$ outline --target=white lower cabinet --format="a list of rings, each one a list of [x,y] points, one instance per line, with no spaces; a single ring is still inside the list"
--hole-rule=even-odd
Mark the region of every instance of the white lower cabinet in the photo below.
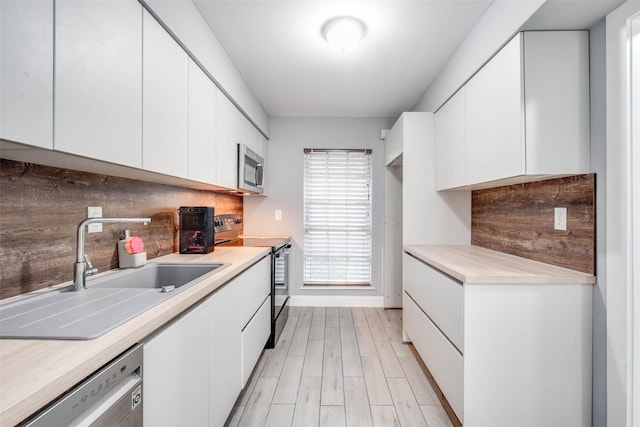
[[[242,307],[249,307],[245,300],[257,290],[256,283],[270,282],[270,257],[267,256],[221,287],[201,303],[171,323],[144,343],[144,372],[143,377],[144,425],[149,427],[200,426],[222,427],[230,414],[236,400],[258,361],[270,333],[271,304],[269,294],[253,304],[250,319],[246,325],[242,320]]]
[[[265,346],[266,342],[269,337],[271,329],[270,325],[271,309],[270,297],[267,296],[257,312],[252,319],[247,325],[242,332],[242,388],[244,388]]]
[[[210,329],[211,301],[207,300],[168,326],[144,343],[143,404],[144,425],[156,427],[192,426],[209,426]]]
[[[211,413],[210,426],[214,427],[223,426],[242,388],[241,382],[242,368],[241,356],[242,352],[242,343],[239,305],[241,292],[240,285],[245,284],[237,277],[214,294],[211,298],[212,305],[211,318],[211,357],[210,364],[211,374],[210,378],[211,396],[210,409]]]
[[[404,306],[403,327],[460,421],[467,427],[486,427],[591,426],[591,334],[592,286],[564,281],[539,283],[527,282],[526,272],[520,271],[522,279],[503,283],[486,282],[474,275],[472,283],[461,284],[438,270],[405,252],[403,260]]]

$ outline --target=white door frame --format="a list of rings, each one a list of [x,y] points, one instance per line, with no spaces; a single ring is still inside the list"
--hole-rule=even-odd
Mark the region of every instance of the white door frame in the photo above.
[[[633,171],[640,172],[637,160],[633,160],[632,139],[632,125],[634,121],[631,100],[631,46],[633,22],[640,12],[640,1],[629,0],[606,17],[606,120],[607,128],[606,147],[607,155],[606,216],[607,220],[606,235],[606,261],[607,351],[607,426],[629,426],[640,425],[640,406],[637,402],[640,395],[637,390],[640,386],[640,373],[634,373],[634,365],[640,371],[640,340],[634,340],[634,335],[640,336],[640,328],[633,325],[640,319],[640,290],[634,293],[634,278],[638,280],[638,270],[633,267],[634,249],[638,249],[640,242],[633,234],[637,232],[640,198],[632,196],[640,189],[633,187]]]

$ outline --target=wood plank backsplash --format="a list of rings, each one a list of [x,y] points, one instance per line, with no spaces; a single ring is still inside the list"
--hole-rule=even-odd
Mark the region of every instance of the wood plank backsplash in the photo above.
[[[100,272],[118,267],[117,243],[125,229],[131,229],[131,234],[142,238],[149,259],[178,251],[177,231],[179,222],[177,208],[181,206],[215,206],[215,214],[234,213],[242,215],[243,207],[242,197],[208,191],[195,190],[134,180],[0,159],[0,299],[21,294],[73,279],[73,266],[75,259],[77,227],[87,216],[87,206],[102,206],[104,217],[151,217],[151,224],[103,224],[103,233],[86,233],[86,251]]]
[[[596,234],[595,175],[589,174],[476,191],[472,191],[472,244],[588,273],[595,274],[595,238]],[[554,207],[567,207],[567,231],[554,230]]]

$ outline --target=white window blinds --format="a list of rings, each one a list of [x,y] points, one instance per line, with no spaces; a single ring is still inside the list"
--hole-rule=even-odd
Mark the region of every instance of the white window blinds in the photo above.
[[[371,281],[372,227],[371,214],[372,210],[371,191],[372,175],[371,150],[317,150],[305,149],[304,166],[304,281],[305,285],[369,285]]]

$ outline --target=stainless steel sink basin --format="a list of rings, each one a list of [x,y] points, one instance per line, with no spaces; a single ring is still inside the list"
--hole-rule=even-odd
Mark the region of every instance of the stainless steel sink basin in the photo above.
[[[229,264],[156,264],[152,263],[137,269],[122,270],[88,280],[86,290],[74,292],[70,287],[17,301],[12,303],[0,305],[0,338],[65,339],[91,339],[96,338],[178,293],[225,268]]]

